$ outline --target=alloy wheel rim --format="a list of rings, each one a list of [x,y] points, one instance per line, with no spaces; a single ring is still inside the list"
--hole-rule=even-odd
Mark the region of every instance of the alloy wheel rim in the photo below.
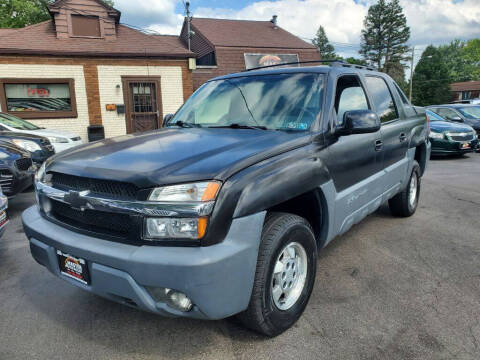
[[[295,304],[302,294],[306,281],[308,265],[308,261],[306,252],[302,245],[296,242],[293,242],[286,245],[277,258],[273,273],[271,285],[271,293],[275,306],[280,310],[284,311],[289,309]]]
[[[409,189],[409,204],[412,209],[415,207],[417,196],[417,192],[418,182],[416,173],[414,172],[412,175],[410,182]]]

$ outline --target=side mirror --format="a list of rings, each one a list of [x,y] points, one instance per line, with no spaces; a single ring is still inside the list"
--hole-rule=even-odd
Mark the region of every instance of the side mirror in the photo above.
[[[379,119],[376,113],[370,110],[356,110],[352,111],[348,111],[344,113],[344,126],[337,131],[341,135],[359,134],[366,133],[372,133],[376,132],[380,130],[381,124]]]
[[[464,120],[459,116],[448,116],[447,119],[451,121],[458,122],[464,122]]]
[[[174,114],[167,114],[164,116],[163,125],[163,126],[167,126],[171,119],[173,118]]]

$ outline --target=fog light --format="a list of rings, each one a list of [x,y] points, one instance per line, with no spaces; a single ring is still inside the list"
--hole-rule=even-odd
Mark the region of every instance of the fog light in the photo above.
[[[181,292],[167,288],[147,287],[149,292],[156,302],[162,302],[166,303],[171,307],[175,309],[183,312],[187,312],[191,310],[193,306],[192,302],[186,295]]]
[[[172,307],[183,312],[187,312],[191,310],[193,305],[191,300],[184,294],[180,292],[170,289],[167,288],[166,291],[167,299],[167,303]]]

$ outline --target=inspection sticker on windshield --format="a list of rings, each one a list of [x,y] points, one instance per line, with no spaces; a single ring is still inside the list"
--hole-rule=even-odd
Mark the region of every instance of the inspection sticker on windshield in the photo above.
[[[287,124],[287,128],[290,129],[307,130],[308,128],[308,124],[306,123],[300,122],[302,123],[290,122],[288,123]]]
[[[65,254],[58,250],[57,251],[57,255],[61,274],[78,281],[88,286],[89,280],[89,276],[87,262],[83,259],[74,257],[68,254]]]

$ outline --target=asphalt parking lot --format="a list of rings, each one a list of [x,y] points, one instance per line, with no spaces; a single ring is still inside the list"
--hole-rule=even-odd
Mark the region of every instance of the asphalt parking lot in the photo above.
[[[295,327],[274,339],[267,339],[243,329],[233,320],[211,322],[163,318],[113,303],[80,290],[53,276],[31,258],[27,240],[24,236],[20,219],[20,213],[34,202],[33,193],[25,193],[10,201],[10,223],[0,243],[0,359],[244,359],[480,359],[480,154],[472,154],[462,158],[432,160],[422,183],[422,193],[418,211],[412,218],[400,219],[391,217],[386,206],[331,243],[319,256],[316,285],[306,311]]]

